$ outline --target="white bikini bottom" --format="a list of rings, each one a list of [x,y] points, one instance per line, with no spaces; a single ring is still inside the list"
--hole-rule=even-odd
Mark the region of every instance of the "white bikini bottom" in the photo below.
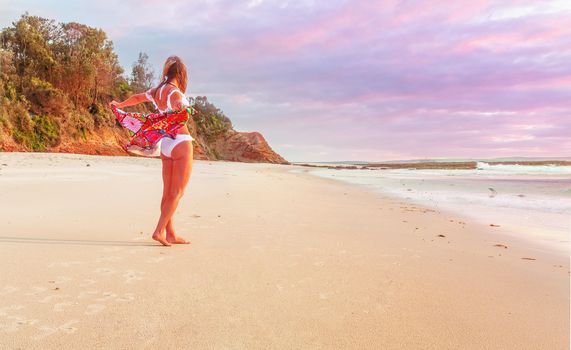
[[[191,135],[185,134],[177,134],[175,138],[176,139],[169,138],[171,137],[166,136],[161,139],[161,143],[160,148],[162,154],[166,157],[171,157],[172,150],[173,150],[175,146],[181,142],[186,141],[192,141],[194,140]]]

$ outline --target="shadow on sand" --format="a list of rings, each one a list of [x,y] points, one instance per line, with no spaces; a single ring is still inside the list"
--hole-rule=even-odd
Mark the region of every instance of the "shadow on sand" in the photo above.
[[[72,245],[83,245],[90,246],[88,245],[99,246],[151,246],[162,247],[159,244],[151,242],[143,242],[121,241],[93,240],[69,239],[61,239],[39,238],[8,237],[0,237],[0,243],[10,243],[33,244],[49,244]]]

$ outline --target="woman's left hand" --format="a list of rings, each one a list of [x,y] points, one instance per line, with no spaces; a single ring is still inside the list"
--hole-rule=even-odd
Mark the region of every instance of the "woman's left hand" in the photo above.
[[[119,108],[120,103],[116,101],[112,100],[114,101],[111,101],[109,104],[110,107],[114,107]]]

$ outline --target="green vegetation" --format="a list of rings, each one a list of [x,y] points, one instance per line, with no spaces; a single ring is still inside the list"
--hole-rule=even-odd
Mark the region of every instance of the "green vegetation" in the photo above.
[[[0,33],[0,116],[1,134],[12,135],[13,140],[27,149],[35,151],[41,151],[58,144],[63,136],[86,139],[87,133],[96,127],[115,125],[109,109],[103,108],[112,97],[126,97],[130,90],[125,88],[126,81],[111,42],[101,30],[76,23],[56,23],[51,20],[25,14],[10,27],[3,29]]]
[[[77,23],[57,23],[52,20],[26,14],[8,27],[0,30],[0,151],[3,145],[11,144],[30,151],[45,151],[60,144],[62,140],[80,143],[87,141],[95,134],[101,135],[104,128],[112,129],[120,135],[126,135],[107,106],[111,100],[123,100],[133,93],[144,91],[151,87],[155,78],[145,53],[140,53],[129,75],[125,76],[111,42],[102,30]],[[208,146],[233,127],[232,123],[221,110],[208,101],[206,97],[200,96],[193,102],[196,112],[193,117],[195,127],[194,134],[202,139],[207,153],[215,159],[221,158],[212,147]],[[137,111],[152,112],[152,104],[135,106]]]
[[[139,55],[138,60],[133,64],[129,88],[134,91],[145,91],[152,87],[154,79],[154,73],[152,69],[148,63],[148,54],[141,52]]]
[[[18,117],[16,126],[13,133],[13,137],[16,142],[23,144],[28,148],[34,151],[45,151],[48,146],[54,146],[58,144],[60,140],[60,131],[59,126],[52,116],[36,116],[32,119],[27,115],[23,114]]]
[[[218,108],[208,101],[206,97],[202,96],[198,96],[194,101],[193,105],[196,112],[193,118],[195,120],[197,128],[197,133],[203,135],[208,142],[212,142],[216,137],[232,129],[232,124],[229,118]]]

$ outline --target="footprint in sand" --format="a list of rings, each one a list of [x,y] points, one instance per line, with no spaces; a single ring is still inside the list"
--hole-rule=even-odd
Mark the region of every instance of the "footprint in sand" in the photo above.
[[[116,252],[122,250],[122,248],[120,247],[107,247],[103,248],[103,251],[108,252]]]
[[[77,327],[72,326],[80,322],[77,320],[71,320],[60,326],[52,327],[54,326],[42,326],[38,328],[44,334],[39,335],[34,338],[36,340],[42,339],[49,336],[59,332],[63,332],[69,334],[75,333],[77,331]]]
[[[25,293],[25,295],[30,296],[35,296],[45,292],[46,290],[47,292],[47,287],[35,286],[31,288],[32,290],[31,292]]]
[[[147,263],[159,263],[165,260],[172,259],[172,257],[154,257],[146,260]]]
[[[59,267],[69,267],[79,265],[83,263],[84,262],[78,261],[69,261],[67,262],[58,262],[50,263],[48,266],[48,268]]]
[[[20,290],[20,288],[12,286],[6,286],[1,289],[0,290],[0,295],[7,295],[16,292]]]
[[[62,302],[54,305],[54,312],[61,312],[65,311],[65,308],[74,304],[70,302]]]
[[[130,302],[134,300],[135,300],[135,295],[131,293],[125,293],[120,297],[116,299],[116,301],[121,302]]]
[[[71,334],[77,331],[77,328],[72,326],[73,325],[79,323],[79,321],[77,320],[71,320],[73,321],[69,321],[58,328],[61,331],[68,334]]]
[[[85,315],[94,315],[102,311],[106,308],[106,306],[101,304],[92,304],[87,306],[87,311],[84,312]]]
[[[12,316],[8,318],[15,320],[15,322],[18,326],[33,325],[37,324],[40,321],[37,319],[29,319],[24,317],[18,316]]]
[[[101,294],[104,295],[100,298],[96,299],[96,301],[101,301],[99,302],[107,301],[116,297],[117,297],[117,295],[111,292],[105,292]]]
[[[383,293],[380,294],[379,298],[380,300],[374,304],[375,306],[375,311],[380,312],[384,312],[393,305],[393,299],[395,294],[396,286],[393,281],[389,281],[385,287],[384,288]]]
[[[10,323],[0,324],[0,331],[6,332],[7,333],[11,333],[19,331],[22,326],[33,325],[39,322],[39,320],[35,319],[28,319],[24,317],[18,315],[14,315],[12,316],[8,316],[7,319],[11,321]]]
[[[228,316],[227,318],[230,323],[235,324],[240,324],[242,320],[240,317],[232,316]]]
[[[20,310],[24,308],[24,306],[22,305],[12,305],[8,306],[0,308],[0,316],[6,316],[11,311]]]
[[[375,306],[375,310],[378,312],[386,312],[388,308],[391,305],[388,303],[384,303],[380,302],[382,303],[377,303]]]
[[[151,250],[148,248],[134,248],[136,249],[132,249],[128,250],[128,253],[132,255],[140,253],[149,253]]]
[[[77,298],[80,299],[82,299],[91,296],[99,294],[99,291],[97,290],[93,290],[89,291],[83,291],[79,293]]]
[[[98,274],[107,276],[108,275],[114,274],[116,271],[110,268],[106,267],[101,267],[103,268],[98,268],[93,271]]]
[[[144,241],[149,239],[149,237],[145,236],[142,236],[138,237],[132,238],[133,241]]]
[[[138,281],[143,279],[144,272],[131,270],[127,270],[123,275],[125,283],[131,283],[135,281]]]
[[[50,283],[61,284],[63,284],[72,281],[72,278],[65,276],[57,276],[55,280],[51,281],[49,281]]]
[[[106,257],[100,257],[96,259],[97,264],[98,263],[107,262],[113,262],[118,261],[123,259],[122,257],[116,256],[108,256]]]
[[[51,296],[46,296],[46,297],[38,301],[40,303],[50,303],[58,299],[64,299],[70,296],[68,295],[49,295]]]
[[[81,287],[86,287],[94,284],[98,282],[97,281],[93,279],[85,279],[82,281],[84,282],[79,285]]]

